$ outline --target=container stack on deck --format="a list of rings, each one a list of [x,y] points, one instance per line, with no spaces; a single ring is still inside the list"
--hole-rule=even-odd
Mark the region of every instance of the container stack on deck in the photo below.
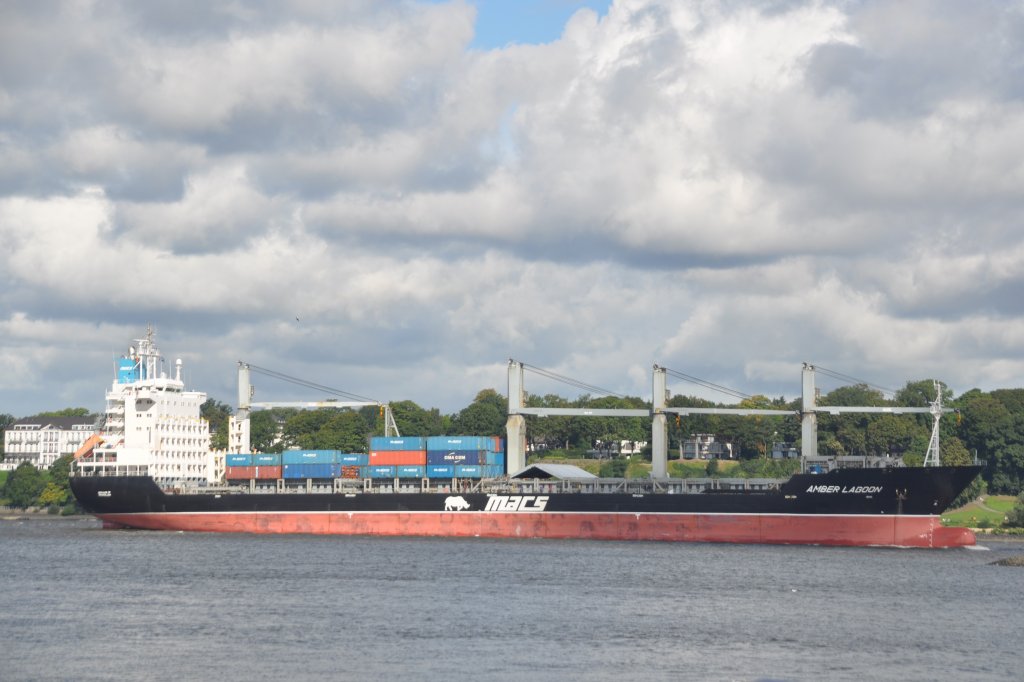
[[[505,456],[503,439],[496,437],[464,436],[434,436],[426,438],[426,452],[427,474],[428,478],[487,478],[504,475],[505,471]]]
[[[280,454],[226,454],[225,480],[231,481],[283,479],[287,480],[372,479],[414,479],[489,478],[505,475],[504,440],[498,437],[458,436],[437,436],[433,437],[374,437],[370,439],[369,453],[344,453],[334,450],[290,450]]]
[[[264,480],[274,480],[282,477],[281,454],[228,454],[225,461],[226,467],[225,479],[230,480],[247,480],[251,479]]]
[[[370,442],[368,478],[394,478],[421,479],[425,477],[425,439],[421,437],[371,437]]]
[[[283,471],[283,479],[332,479],[341,477],[341,466],[338,460],[341,453],[335,450],[290,450],[282,453]]]
[[[342,453],[339,457],[339,462],[341,466],[341,478],[346,479],[360,479],[365,477],[365,470],[369,462],[369,456],[365,453]]]

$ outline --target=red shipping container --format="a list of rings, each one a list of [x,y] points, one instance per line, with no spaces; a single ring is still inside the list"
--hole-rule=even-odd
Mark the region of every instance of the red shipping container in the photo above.
[[[421,450],[411,450],[409,451],[370,451],[369,456],[369,465],[374,466],[381,465],[385,466],[392,465],[426,465],[426,452]]]
[[[282,478],[282,473],[283,467],[279,465],[275,466],[259,466],[255,467],[256,470],[254,478],[263,480]]]
[[[228,466],[225,470],[225,480],[248,480],[256,477],[256,471],[257,467],[251,466]]]

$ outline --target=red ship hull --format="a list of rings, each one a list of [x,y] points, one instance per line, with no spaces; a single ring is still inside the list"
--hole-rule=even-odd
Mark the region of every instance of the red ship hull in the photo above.
[[[298,533],[342,535],[573,539],[830,545],[843,546],[886,546],[936,548],[975,545],[975,536],[970,529],[943,527],[938,516],[735,514],[552,513],[436,512],[304,512],[162,512],[98,514],[106,526],[122,526],[142,529],[250,533]]]

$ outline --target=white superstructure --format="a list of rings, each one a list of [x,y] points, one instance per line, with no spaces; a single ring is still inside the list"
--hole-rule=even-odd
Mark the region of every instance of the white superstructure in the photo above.
[[[79,459],[78,466],[82,474],[151,475],[159,484],[170,485],[181,483],[201,484],[217,480],[215,456],[211,451],[209,425],[201,416],[201,406],[206,400],[206,394],[198,391],[187,391],[181,378],[182,360],[175,361],[175,377],[169,377],[164,367],[164,360],[153,341],[153,330],[149,327],[145,339],[139,339],[118,362],[113,384],[106,394],[105,424],[101,433],[102,442],[93,449],[92,453]]]

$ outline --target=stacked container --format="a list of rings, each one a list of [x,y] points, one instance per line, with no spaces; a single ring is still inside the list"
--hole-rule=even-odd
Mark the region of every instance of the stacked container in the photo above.
[[[505,474],[505,459],[503,439],[496,437],[466,436],[437,436],[427,438],[426,451],[427,476],[433,478],[457,477],[462,478],[496,477]]]
[[[485,459],[483,467],[483,476],[486,478],[503,476],[506,472],[506,456],[504,450],[504,443],[502,439],[495,439],[500,442],[499,446],[501,449],[494,451],[489,451],[485,452]]]
[[[342,453],[336,450],[290,450],[280,454],[227,454],[225,460],[225,476],[226,480],[273,479],[358,479],[487,478],[505,475],[504,440],[496,437],[464,436],[437,436],[433,437],[371,437],[369,454],[357,453]]]
[[[366,468],[369,463],[369,455],[362,453],[342,453],[339,457],[339,463],[341,467],[341,478],[346,479],[359,479],[366,478]]]
[[[392,465],[369,465],[367,468],[367,477],[377,479],[393,479],[397,476],[396,466]]]
[[[274,480],[282,477],[282,458],[280,454],[254,454],[252,457],[255,470],[253,478],[265,480]]]
[[[426,474],[428,478],[455,478],[455,466],[445,464],[439,465],[433,464],[428,464],[426,467]]]
[[[368,458],[367,478],[423,478],[425,474],[426,456],[424,437],[372,437],[370,441],[370,450]]]
[[[423,479],[426,475],[426,469],[425,465],[400,465],[396,467],[397,471],[396,474],[398,478],[412,479],[416,478]]]
[[[247,480],[255,478],[256,469],[253,465],[253,455],[249,454],[227,454],[225,457],[225,480]]]
[[[421,451],[425,450],[425,438],[420,436],[390,437],[386,436],[382,437],[375,436],[370,439],[370,451]]]
[[[283,473],[283,479],[332,479],[341,477],[340,452],[335,450],[292,450],[282,453]]]

